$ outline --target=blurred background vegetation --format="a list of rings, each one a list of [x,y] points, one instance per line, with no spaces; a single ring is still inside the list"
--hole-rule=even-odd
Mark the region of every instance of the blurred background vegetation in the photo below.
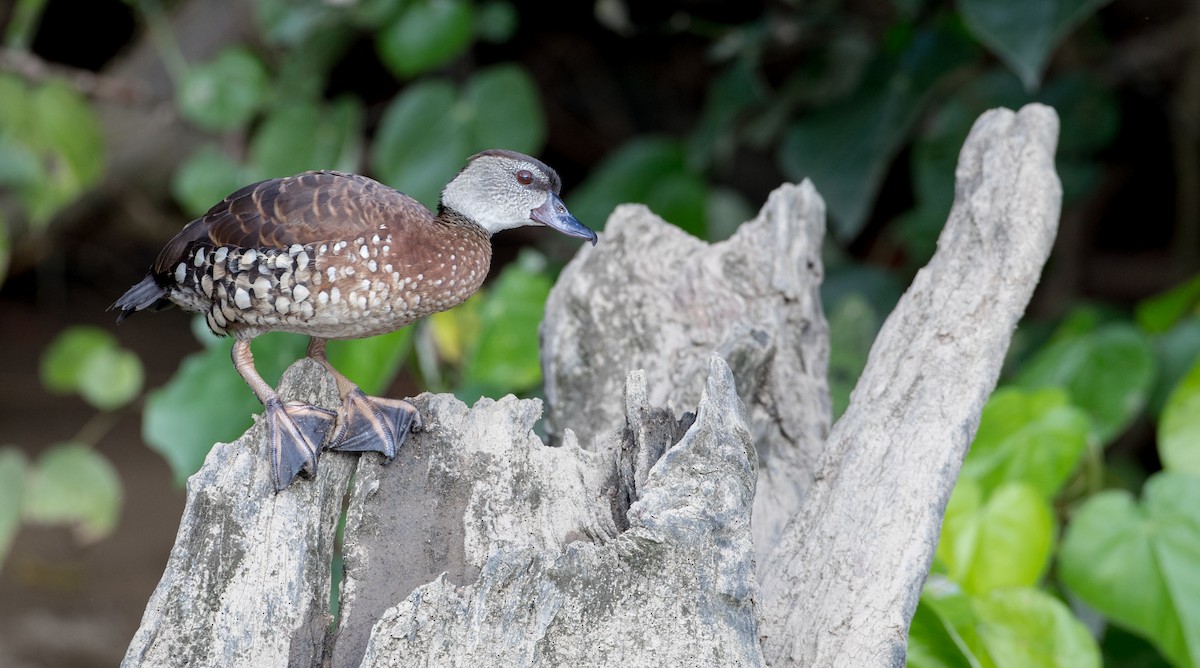
[[[1066,192],[1059,241],[950,503],[936,562],[913,623],[909,664],[919,666],[1200,666],[1200,7],[1182,0],[846,0],[521,3],[501,0],[18,0],[0,3],[0,392],[0,665],[111,665],[118,660],[164,563],[182,502],[181,483],[200,466],[212,442],[237,438],[260,407],[228,362],[229,345],[180,312],[140,317],[118,330],[102,310],[142,275],[164,241],[226,194],[249,182],[321,167],[366,173],[433,206],[442,186],[477,149],[503,147],[539,155],[563,174],[565,200],[578,218],[597,230],[618,202],[643,202],[670,222],[713,242],[729,236],[781,182],[811,178],[829,206],[824,303],[832,334],[831,382],[836,413],[844,408],[875,333],[917,268],[930,257],[951,203],[956,155],[974,119],[985,109],[1041,101],[1055,107],[1063,123],[1057,162]],[[329,346],[333,361],[372,394],[453,391],[463,399],[540,392],[536,328],[553,278],[578,244],[526,229],[498,235],[492,280],[468,304],[391,335]],[[255,343],[260,368],[271,382],[304,351],[302,338],[274,333]]]

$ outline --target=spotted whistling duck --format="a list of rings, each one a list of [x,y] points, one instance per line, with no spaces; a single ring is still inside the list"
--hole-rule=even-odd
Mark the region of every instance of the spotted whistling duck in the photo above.
[[[190,223],[162,249],[147,276],[109,307],[120,310],[117,323],[137,311],[177,305],[185,310],[203,313],[213,333],[234,336],[233,365],[263,404],[275,491],[285,489],[297,475],[313,476],[326,434],[333,427],[327,448],[342,451],[377,451],[390,461],[409,434],[422,426],[417,409],[408,401],[368,396],[330,364],[325,352],[326,340],[359,338],[394,331],[425,316],[459,305],[479,288],[490,269],[491,235],[501,230],[539,224],[595,244],[597,235],[572,216],[559,196],[562,181],[554,170],[535,158],[507,150],[489,150],[474,155],[442,192],[436,215],[409,196],[363,176],[332,171],[317,171],[259,182],[240,189]],[[343,404],[337,413],[295,401],[284,402],[255,369],[250,343],[254,337],[274,330],[310,335],[307,355],[325,367],[336,381]]]

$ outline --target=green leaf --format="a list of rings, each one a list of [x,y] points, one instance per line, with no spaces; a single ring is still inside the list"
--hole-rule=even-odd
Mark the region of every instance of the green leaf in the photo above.
[[[375,395],[384,392],[393,380],[409,348],[412,337],[412,327],[406,327],[394,332],[364,339],[329,341],[327,351],[328,357],[333,366],[358,385],[367,395]]]
[[[937,586],[937,579],[932,577],[921,597],[921,605],[932,610],[968,665],[1001,668],[1099,668],[1101,661],[1099,649],[1087,629],[1061,601],[1039,590],[1025,587],[997,589],[985,596],[973,597],[951,588]],[[944,646],[939,655],[954,657]],[[964,665],[958,661],[928,665]]]
[[[251,425],[251,414],[261,413],[261,405],[234,369],[231,360],[232,339],[222,339],[219,344],[188,356],[168,383],[148,394],[143,415],[142,431],[145,442],[168,461],[177,483],[182,485],[190,475],[201,467],[213,443],[233,441]],[[257,338],[254,348],[256,367],[267,382],[274,385],[288,365],[304,356],[307,345],[307,337],[274,333]]]
[[[1153,334],[1165,332],[1189,314],[1196,313],[1200,305],[1200,274],[1188,281],[1165,292],[1142,301],[1137,306],[1135,312],[1137,322],[1146,331]]]
[[[383,181],[431,207],[438,201],[441,189],[461,168],[470,151],[463,133],[463,122],[455,117],[457,96],[453,86],[445,80],[429,80],[413,84],[393,100],[384,113],[370,154],[375,173]]]
[[[1061,580],[1074,594],[1113,621],[1149,639],[1177,666],[1200,666],[1200,555],[1200,478],[1176,473],[1160,473],[1149,478],[1140,504],[1126,491],[1107,491],[1090,498],[1078,511],[1068,527],[1061,547],[1058,572]]]
[[[42,225],[55,213],[99,179],[103,172],[104,158],[103,140],[98,121],[85,98],[65,83],[53,82],[33,88],[24,94],[29,103],[22,126],[15,137],[26,145],[42,164],[38,178],[21,190],[31,221],[36,225]]]
[[[436,205],[442,187],[458,172],[471,154],[487,148],[505,148],[535,154],[544,140],[545,125],[534,83],[524,71],[513,65],[498,65],[481,70],[468,80],[461,93],[445,80],[427,80],[411,85],[388,106],[371,149],[372,166],[381,180],[394,186],[430,207]]]
[[[407,6],[394,22],[380,30],[377,36],[377,46],[381,61],[397,75],[407,78],[435,68],[446,63],[464,51],[470,44],[473,31],[473,5],[466,0],[419,0]]]
[[[1059,387],[1067,390],[1073,404],[1085,410],[1091,418],[1096,436],[1101,443],[1109,443],[1139,414],[1146,404],[1156,374],[1155,361],[1148,340],[1136,327],[1126,323],[1112,323],[1082,335],[1057,338],[1026,364],[1017,378],[1018,384],[1027,388]]]
[[[1007,0],[958,0],[958,7],[965,23],[974,35],[1012,69],[1020,78],[1027,89],[1032,90],[1038,86],[1046,60],[1062,38],[1084,20],[1109,1],[1107,0],[1019,0],[1015,2]]]
[[[55,446],[44,452],[35,465],[29,469],[23,504],[24,515],[29,521],[47,524],[72,524],[78,539],[87,544],[105,537],[115,528],[121,510],[122,486],[118,474],[108,459],[89,446],[77,443],[63,443]]]
[[[174,198],[181,206],[186,214],[193,217],[200,217],[213,206],[244,185],[244,171],[241,166],[227,156],[218,147],[211,145],[205,145],[192,153],[182,166],[177,169],[172,177],[171,188]]]
[[[470,119],[471,144],[468,150],[475,152],[490,148],[504,148],[527,153],[536,152],[545,140],[545,122],[536,85],[530,76],[520,66],[509,64],[495,66],[481,70],[468,81],[462,93],[461,107],[465,106]]]
[[[906,143],[909,133],[940,79],[972,58],[974,50],[956,33],[949,30],[920,32],[898,58],[888,54],[877,62],[857,93],[844,102],[803,117],[791,126],[784,138],[779,157],[781,166],[788,177],[797,181],[809,177],[827,202],[831,215],[832,231],[843,240],[853,239],[861,230],[871,210],[876,194],[899,148]]]
[[[638,137],[625,144],[608,156],[570,196],[570,208],[579,219],[594,229],[599,229],[618,204],[635,202],[644,204],[664,219],[698,236],[706,236],[705,208],[708,190],[703,180],[686,166],[684,149],[679,141],[664,138]]]
[[[262,106],[267,97],[269,82],[267,69],[258,57],[244,47],[234,46],[223,49],[211,62],[190,68],[180,86],[178,103],[183,116],[200,127],[211,130],[230,130],[244,126]]]
[[[1086,451],[1090,423],[1087,414],[1070,405],[1066,393],[1057,387],[1031,391],[1011,387],[996,390],[984,408],[977,434],[963,465],[961,476],[977,480],[986,494],[1007,482],[1019,481],[1028,483],[1048,501],[1053,498],[1075,469]]]
[[[75,392],[80,386],[85,366],[89,359],[117,347],[116,339],[108,332],[97,327],[77,325],[69,327],[60,333],[50,344],[42,354],[39,376],[43,385],[52,392],[63,394]]]
[[[1053,548],[1055,528],[1052,510],[1036,489],[1021,482],[1007,483],[997,488],[985,502],[983,490],[970,478],[962,478],[954,489],[946,511],[936,557],[946,566],[948,576],[971,594],[982,595],[998,588],[1035,585],[1045,571]]]
[[[506,267],[490,288],[480,314],[479,335],[464,367],[462,382],[464,386],[458,397],[469,403],[483,394],[516,393],[532,389],[542,382],[538,343],[538,331],[552,282],[546,271],[543,257],[531,251],[525,251],[517,262]]]
[[[462,304],[452,309],[433,314],[427,319],[428,325],[425,331],[433,339],[439,358],[452,365],[461,364],[479,336],[481,313],[487,300],[488,288],[481,288]]]
[[[978,661],[972,661],[962,647],[953,626],[943,619],[923,596],[919,603],[909,629],[907,660],[907,668],[971,668],[979,665]]]
[[[1073,668],[1099,668],[1102,664],[1098,646],[1082,622],[1062,602],[1039,590],[1030,588],[997,589],[985,597],[975,601],[973,607],[980,623],[980,637],[995,666],[999,668],[1057,668],[1069,666]]]
[[[13,539],[19,529],[22,512],[22,501],[28,464],[23,454],[14,447],[0,447],[0,564],[4,563]]]
[[[83,398],[94,407],[101,410],[113,410],[125,405],[134,399],[141,393],[144,377],[143,367],[140,359],[135,353],[121,348],[109,347],[100,350],[86,358],[80,370],[78,390]]]
[[[268,115],[255,133],[250,145],[250,160],[255,180],[287,176],[314,169],[339,169],[345,171],[355,171],[361,147],[360,137],[363,112],[359,101],[346,97],[329,106],[299,100],[276,106]]]
[[[1170,395],[1159,423],[1159,453],[1165,470],[1180,473],[1187,473],[1200,477],[1200,362],[1197,362]]]

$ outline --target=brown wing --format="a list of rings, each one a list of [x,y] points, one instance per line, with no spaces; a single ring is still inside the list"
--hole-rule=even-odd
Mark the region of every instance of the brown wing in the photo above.
[[[259,248],[285,248],[295,243],[308,244],[369,236],[385,222],[397,232],[406,222],[432,218],[432,214],[422,205],[406,195],[363,176],[331,171],[316,171],[285,178],[272,179],[249,185],[231,194],[201,217],[191,222],[163,248],[154,265],[154,273],[165,273],[184,257],[192,243],[207,243],[214,247]]]

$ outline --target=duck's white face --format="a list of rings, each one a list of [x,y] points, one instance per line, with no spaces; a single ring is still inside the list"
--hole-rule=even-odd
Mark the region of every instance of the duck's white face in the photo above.
[[[588,239],[595,244],[595,234],[570,215],[558,195],[561,185],[558,175],[550,168],[540,161],[516,152],[493,150],[474,155],[465,167],[443,190],[441,201],[443,207],[451,209],[481,226],[490,235],[503,230],[530,225],[547,225],[567,235]]]

